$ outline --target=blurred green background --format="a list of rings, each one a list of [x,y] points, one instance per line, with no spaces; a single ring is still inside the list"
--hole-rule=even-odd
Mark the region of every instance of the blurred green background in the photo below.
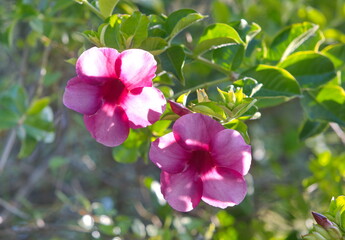
[[[143,156],[130,163],[121,163],[121,150],[113,150],[95,142],[84,127],[81,115],[67,109],[62,103],[62,95],[67,81],[75,75],[75,67],[68,62],[93,45],[81,34],[86,30],[96,30],[102,21],[86,7],[71,0],[0,0],[0,176],[0,239],[44,239],[51,240],[80,239],[141,239],[164,240],[175,239],[292,240],[299,239],[312,225],[310,210],[326,211],[331,198],[344,193],[345,161],[344,144],[336,133],[344,133],[334,124],[322,134],[304,141],[299,139],[300,124],[304,116],[299,102],[294,100],[279,106],[261,110],[262,118],[248,123],[253,151],[252,168],[247,176],[248,194],[243,203],[236,207],[220,210],[202,203],[190,213],[178,213],[165,204],[159,192],[159,170]],[[345,0],[339,0],[176,0],[142,0],[130,1],[120,0],[115,13],[131,13],[137,9],[146,14],[168,14],[177,9],[192,8],[209,17],[202,24],[209,22],[230,22],[242,19],[259,24],[262,29],[262,37],[268,44],[280,30],[291,24],[306,21],[318,24],[323,32],[327,43],[345,43]],[[201,78],[205,78],[210,72],[206,70],[199,72]],[[146,137],[144,133],[132,141],[138,141]],[[198,34],[197,27],[189,30]],[[186,73],[186,77],[195,77]]]

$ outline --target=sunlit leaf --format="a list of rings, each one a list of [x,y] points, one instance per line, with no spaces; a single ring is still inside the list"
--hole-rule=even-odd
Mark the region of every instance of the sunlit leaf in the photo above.
[[[229,25],[221,23],[218,23],[210,25],[204,30],[204,32],[200,38],[198,43],[194,50],[194,54],[198,55],[210,50],[222,47],[229,45],[238,44],[243,44],[243,42],[237,31]]]
[[[180,9],[170,14],[167,19],[166,23],[166,27],[169,34],[169,39],[173,38],[180,32],[184,29],[193,24],[203,19],[205,17],[194,10],[190,9]]]
[[[215,102],[200,102],[202,103],[198,103],[192,106],[191,109],[195,112],[201,113],[207,115],[209,115],[216,118],[220,120],[224,120],[226,119],[226,115],[222,107],[218,106]]]
[[[241,44],[235,44],[233,45],[227,46],[216,49],[213,52],[213,61],[227,70],[236,70],[241,64],[244,56],[244,52],[245,50],[243,45]]]
[[[282,59],[283,60],[292,53],[298,51],[314,50],[322,42],[323,38],[318,26],[311,23],[306,22],[302,23],[298,23],[287,27],[280,32],[274,39],[269,49],[267,58],[270,60],[278,61]]]
[[[98,0],[100,11],[101,13],[105,18],[111,16],[113,11],[119,0]]]
[[[50,102],[50,98],[49,97],[45,97],[34,101],[33,102],[27,111],[27,114],[32,115],[38,114],[40,112],[47,106],[48,106]]]
[[[132,15],[121,24],[121,31],[126,39],[126,47],[129,48],[134,48],[139,47],[142,42],[147,38],[148,34],[148,32],[149,20],[147,16],[138,12],[134,12]]]
[[[262,88],[253,96],[258,97],[276,97],[280,96],[291,97],[295,96],[300,95],[300,89],[298,84],[294,77],[290,73],[283,69],[279,67],[270,66],[266,65],[259,65],[246,71],[241,74],[244,77],[250,77],[254,79],[259,83],[263,84]]]
[[[333,63],[335,67],[335,68],[340,69],[344,67],[345,65],[345,44],[333,44],[335,45],[330,45],[326,47],[326,48],[322,50],[322,53],[328,57]]]
[[[345,126],[345,93],[344,89],[338,86],[325,86],[320,89],[307,91],[303,91],[303,97],[301,100],[302,105],[310,120],[315,121],[326,121],[335,122],[342,126]]]
[[[163,38],[157,37],[148,37],[142,42],[140,48],[150,52],[150,53],[154,55],[158,55],[165,51],[168,45],[168,44]]]
[[[302,88],[315,88],[323,85],[334,78],[336,74],[334,66],[330,59],[325,56],[321,54],[310,51],[300,52],[295,53],[287,58],[282,62],[278,66],[285,69],[293,75],[296,79]]]

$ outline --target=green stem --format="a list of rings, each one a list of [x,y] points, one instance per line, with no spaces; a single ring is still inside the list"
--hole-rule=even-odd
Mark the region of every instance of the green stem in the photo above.
[[[103,20],[105,20],[105,18],[98,9],[94,7],[91,3],[88,2],[88,0],[82,0],[80,1],[76,1],[78,2],[82,2],[80,3],[84,4],[93,12]]]
[[[173,95],[171,98],[174,99],[183,94],[190,91],[194,91],[198,89],[205,88],[222,83],[229,81],[229,82],[233,80],[233,78],[231,77],[226,77],[224,78],[223,78],[209,82],[203,83],[194,87],[187,89],[181,91]]]
[[[187,56],[195,60],[205,64],[206,65],[214,69],[227,75],[230,75],[231,73],[231,72],[223,68],[207,59],[204,58],[200,56],[195,56],[194,54],[190,53],[186,53]]]

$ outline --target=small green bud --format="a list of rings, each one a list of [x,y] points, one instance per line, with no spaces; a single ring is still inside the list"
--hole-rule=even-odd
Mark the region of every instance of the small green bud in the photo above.
[[[196,89],[197,95],[197,99],[199,103],[204,102],[210,102],[210,101],[207,94],[204,89],[198,89],[197,91]]]
[[[330,238],[326,238],[319,233],[317,232],[313,232],[312,234],[315,238],[315,240],[330,240]]]
[[[303,238],[301,239],[306,240],[317,240],[314,235],[310,234],[308,234],[301,237]]]
[[[342,238],[342,234],[339,228],[337,227],[339,226],[333,226],[328,228],[327,227],[327,231],[331,237],[331,239],[341,240]]]
[[[318,233],[326,239],[330,239],[331,237],[328,233],[328,231],[319,225],[314,225],[314,232]]]

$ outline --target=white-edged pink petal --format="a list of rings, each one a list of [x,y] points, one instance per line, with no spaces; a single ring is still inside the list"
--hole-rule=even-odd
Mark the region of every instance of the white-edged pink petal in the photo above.
[[[187,170],[181,173],[174,174],[170,174],[166,172],[162,171],[160,179],[161,183],[161,190],[164,197],[171,207],[178,211],[185,212],[191,211],[193,209],[198,205],[201,199],[202,193],[202,183],[200,178],[196,177],[196,173],[188,168]]]
[[[212,140],[210,152],[213,159],[216,165],[218,166],[230,168],[238,172],[243,175],[245,175],[248,173],[251,163],[252,158],[251,155],[251,146],[246,143],[243,138],[239,132],[231,129],[224,129],[215,135]]]
[[[121,144],[125,141],[128,136],[129,132],[129,126],[126,114],[121,107],[108,105],[105,104],[96,114],[92,115],[84,115],[84,122],[88,130],[96,141],[106,146],[112,147],[117,146]]]
[[[157,64],[152,54],[146,51],[139,49],[130,49],[122,52],[116,61],[116,72],[122,82],[126,85],[127,89],[131,90],[135,88],[142,87],[152,87],[152,80],[155,76],[155,73],[157,68]]]
[[[130,124],[130,127],[135,129],[138,128],[142,128],[150,125],[159,120],[160,116],[164,112],[166,104],[166,100],[163,94],[157,89],[153,87],[145,87],[143,88],[137,88],[128,93],[126,97],[122,100],[121,105],[126,113]]]
[[[211,140],[213,136],[225,128],[218,122],[214,120],[210,117],[199,113],[194,113],[192,114],[187,114],[179,118],[175,123],[173,127],[173,131],[176,139],[179,143],[182,146],[189,150],[204,150],[208,151]]]
[[[65,90],[63,97],[63,102],[66,107],[78,112],[84,114],[90,115],[95,113],[101,107],[102,103],[101,92],[99,87],[94,85],[89,84],[85,82],[81,79],[76,76],[68,81]]]
[[[96,83],[100,83],[107,79],[112,78],[117,78],[115,67],[115,62],[119,55],[118,50],[111,48],[100,48],[94,47],[87,50],[81,54],[77,61],[76,66],[76,71],[78,76],[84,80],[89,82]]]
[[[206,172],[201,177],[203,184],[203,191],[202,200],[208,204],[216,207],[223,208],[236,205],[240,203],[244,198],[246,194],[247,190],[246,183],[242,175],[235,171],[234,170],[220,167],[215,167]]]
[[[172,132],[157,139],[151,143],[151,147],[149,153],[149,157],[151,161],[155,164],[162,170],[169,173],[178,173],[184,170],[187,166],[188,161],[193,153],[188,152],[177,143]]]

